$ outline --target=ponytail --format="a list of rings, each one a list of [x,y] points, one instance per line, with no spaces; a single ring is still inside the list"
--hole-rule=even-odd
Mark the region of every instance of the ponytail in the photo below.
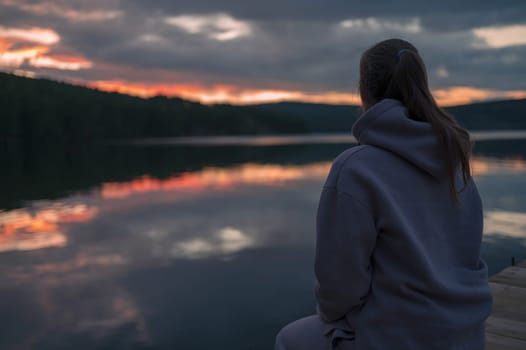
[[[458,204],[458,193],[462,192],[472,175],[469,162],[472,151],[473,143],[467,130],[460,126],[453,116],[446,112],[438,106],[429,89],[426,68],[424,63],[415,47],[406,41],[399,39],[390,39],[377,44],[363,54],[360,64],[360,94],[365,105],[371,105],[385,98],[392,98],[400,100],[407,108],[411,119],[429,122],[438,138],[443,154],[449,182],[449,189],[455,203]],[[464,187],[457,193],[455,186],[455,179],[457,170],[461,170]]]

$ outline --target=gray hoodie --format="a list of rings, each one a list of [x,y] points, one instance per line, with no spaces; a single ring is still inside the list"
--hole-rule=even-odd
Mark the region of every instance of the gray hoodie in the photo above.
[[[449,190],[445,167],[437,139],[429,123],[410,119],[406,107],[398,100],[385,98],[363,113],[353,126],[352,132],[360,144],[346,150],[335,158],[321,193],[316,222],[317,237],[315,264],[317,312],[324,321],[338,324],[345,320],[352,331],[354,350],[417,349],[483,349],[485,341],[485,321],[491,311],[492,297],[488,283],[487,266],[480,256],[483,227],[483,210],[480,195],[472,179],[459,194],[460,206],[454,206]],[[458,171],[455,185],[458,191],[464,186]]]

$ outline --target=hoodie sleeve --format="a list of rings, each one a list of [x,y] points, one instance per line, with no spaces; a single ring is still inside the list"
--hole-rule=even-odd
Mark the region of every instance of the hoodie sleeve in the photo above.
[[[316,239],[315,272],[315,293],[317,301],[317,310],[320,317],[328,323],[344,317],[348,312],[357,311],[365,302],[371,285],[372,271],[370,259],[376,240],[376,231],[372,212],[368,207],[351,195],[341,191],[335,186],[329,186],[325,185],[322,190],[317,212],[316,225],[317,234]]]

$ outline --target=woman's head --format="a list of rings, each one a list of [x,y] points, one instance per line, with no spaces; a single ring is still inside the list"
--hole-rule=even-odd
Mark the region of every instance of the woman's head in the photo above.
[[[444,154],[447,155],[445,162],[449,176],[451,194],[457,199],[454,183],[455,172],[460,164],[465,184],[471,176],[469,161],[473,144],[467,131],[457,123],[454,117],[438,107],[429,89],[426,67],[417,49],[410,43],[401,39],[389,39],[377,43],[363,53],[360,62],[360,69],[359,90],[363,109],[366,110],[379,101],[386,98],[391,98],[399,100],[407,107],[410,118],[430,123],[438,138]]]
[[[429,103],[433,103],[431,93],[429,92],[426,68],[416,48],[410,43],[401,39],[388,39],[376,44],[364,52],[360,61],[360,71],[359,90],[362,101],[363,109],[367,109],[374,104],[384,98],[394,98],[399,100],[408,105],[413,98],[428,100]]]

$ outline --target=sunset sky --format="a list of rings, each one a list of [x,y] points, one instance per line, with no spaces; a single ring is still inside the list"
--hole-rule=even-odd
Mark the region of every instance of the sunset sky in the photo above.
[[[146,97],[159,94],[177,96],[207,103],[224,102],[239,104],[284,100],[330,103],[359,103],[357,96],[358,61],[362,52],[377,41],[393,37],[403,38],[415,44],[426,62],[431,86],[438,101],[443,105],[452,105],[484,100],[512,98],[526,98],[526,1],[447,0],[437,1],[371,1],[341,0],[337,1],[303,0],[280,1],[198,0],[120,0],[63,1],[41,0],[0,0],[0,70],[28,76],[46,77],[111,91],[118,91]]]

